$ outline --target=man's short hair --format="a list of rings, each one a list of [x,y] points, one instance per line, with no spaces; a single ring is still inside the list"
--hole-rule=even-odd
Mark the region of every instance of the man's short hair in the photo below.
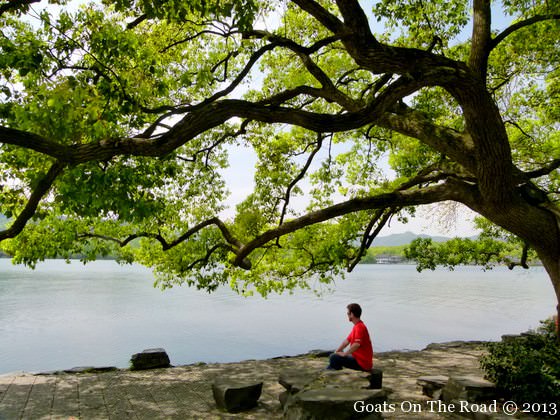
[[[360,318],[362,313],[362,310],[359,304],[355,303],[352,303],[347,306],[348,311],[358,318]]]

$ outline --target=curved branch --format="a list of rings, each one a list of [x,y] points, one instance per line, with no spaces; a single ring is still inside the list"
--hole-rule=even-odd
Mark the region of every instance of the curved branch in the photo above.
[[[375,38],[372,33],[369,26],[369,21],[364,11],[357,0],[336,0],[337,5],[344,19],[344,23],[345,27],[350,28],[354,36],[357,36],[369,44],[378,47],[381,45]]]
[[[504,39],[518,30],[536,23],[549,20],[560,20],[560,14],[551,14],[547,15],[538,15],[516,23],[510,26],[503,31],[490,41],[489,47],[489,51],[491,51],[498,46],[498,44],[504,40]]]
[[[50,140],[42,136],[32,133],[11,128],[2,126],[0,126],[0,143],[9,144],[18,146],[33,150],[40,153],[50,156],[60,161],[67,162],[71,159],[72,152],[70,147],[61,144]]]
[[[208,105],[229,94],[238,86],[249,73],[255,64],[266,52],[270,51],[280,45],[271,43],[259,49],[253,53],[242,70],[237,76],[227,87],[222,90],[217,92],[196,105],[189,105],[176,107],[174,106],[163,106],[152,110],[142,109],[144,112],[153,113],[168,111],[168,112],[157,119],[140,137],[149,138],[155,131],[162,120],[175,115],[189,112],[193,112]]]
[[[263,233],[242,247],[237,254],[234,264],[240,266],[245,265],[244,261],[251,252],[272,240],[308,226],[319,223],[354,212],[390,207],[400,207],[432,203],[449,200],[461,201],[468,200],[464,194],[471,194],[465,188],[461,188],[458,182],[451,183],[443,183],[430,187],[409,191],[398,191],[367,197],[356,198],[316,211],[312,212],[293,220],[289,221],[278,227]]]
[[[148,16],[144,14],[142,15],[141,15],[126,25],[126,29],[128,29],[129,30],[134,28],[140,24],[148,19]]]
[[[8,0],[6,4],[0,5],[0,17],[5,13],[12,11],[17,10],[20,8],[28,6],[31,4],[40,2],[42,0]]]
[[[163,53],[174,47],[193,40],[201,36],[206,34],[222,36],[222,37],[226,37],[234,33],[235,32],[227,33],[222,33],[208,29],[207,30],[203,30],[189,37],[174,42],[160,50],[160,53]]]
[[[169,242],[160,234],[147,233],[145,232],[132,234],[123,240],[121,240],[103,235],[91,233],[80,234],[79,237],[91,237],[116,242],[119,246],[124,247],[133,240],[142,237],[154,239],[161,243],[163,250],[166,251],[174,247],[187,240],[206,227],[213,225],[217,226],[221,232],[225,240],[231,245],[238,249],[242,247],[242,243],[232,235],[226,225],[217,217],[214,217],[199,223],[174,240]]]
[[[124,247],[133,240],[142,237],[154,239],[161,243],[163,250],[165,251],[181,243],[177,240],[169,244],[161,234],[152,234],[144,232],[145,233],[139,233],[128,236],[126,239],[122,240],[104,235],[89,233],[78,235],[78,238],[96,238],[117,243],[120,247]],[[235,252],[231,245],[222,243],[215,245],[208,250],[205,256],[194,261],[186,268],[187,271],[192,269],[198,264],[203,263],[207,263],[211,255],[217,250],[224,247],[230,251]]]
[[[17,236],[24,228],[29,220],[33,217],[41,200],[50,189],[56,179],[62,172],[66,164],[59,162],[55,162],[50,168],[48,172],[38,181],[36,186],[28,200],[27,204],[8,229],[0,232],[0,241]]]
[[[458,132],[450,128],[433,124],[433,122],[421,114],[408,109],[392,113],[385,113],[377,122],[379,126],[390,129],[410,137],[416,138],[456,162],[460,164],[471,173],[475,173],[476,165],[472,141],[469,136]]]
[[[303,46],[290,39],[277,34],[262,30],[252,30],[241,33],[244,38],[266,39],[270,41],[274,44],[280,45],[288,48],[296,52],[308,55],[310,55],[318,51],[322,48],[342,39],[341,36],[337,35],[326,37],[317,41],[309,46]]]
[[[188,239],[195,234],[204,228],[208,226],[213,225],[217,226],[225,240],[231,245],[232,245],[237,249],[241,248],[243,245],[238,239],[233,236],[227,227],[218,217],[214,217],[198,224],[186,232],[167,246],[169,247],[164,250],[174,247]]]
[[[508,265],[509,270],[511,270],[516,266],[520,266],[525,269],[529,269],[529,267],[527,263],[529,246],[527,242],[524,242],[522,250],[522,253],[521,258],[519,262],[510,262]]]
[[[360,261],[366,250],[370,247],[374,240],[389,220],[399,209],[390,208],[388,209],[378,209],[365,230],[358,253],[350,262],[347,271],[351,272]],[[377,223],[377,225],[373,233],[370,232]]]
[[[286,214],[290,199],[291,191],[300,180],[304,177],[312,162],[315,156],[320,150],[322,145],[323,138],[321,132],[317,136],[317,140],[316,145],[310,154],[304,166],[300,172],[296,177],[289,185],[286,191],[284,198],[284,206],[283,206],[280,218],[279,225],[282,225]]]
[[[314,97],[324,97],[324,89],[316,88],[304,85],[302,85],[292,89],[288,89],[279,93],[273,95],[263,100],[258,102],[258,104],[265,105],[269,105],[278,106],[284,103],[301,95],[306,95]]]
[[[308,13],[316,19],[328,29],[332,32],[336,34],[341,33],[344,28],[344,24],[335,16],[329,12],[324,8],[317,2],[313,0],[293,0],[291,1],[300,7],[300,8]]]
[[[85,233],[76,235],[79,238],[94,238],[112,242],[115,242],[121,248],[125,246],[129,243],[138,238],[149,238],[154,239],[161,243],[164,248],[169,246],[164,237],[160,234],[153,234],[145,232],[139,233],[130,235],[123,240],[120,240],[116,238],[105,235],[98,234],[92,233]]]
[[[538,169],[532,171],[526,172],[525,171],[525,175],[529,178],[536,178],[544,176],[549,174],[560,167],[560,159],[554,159],[546,165]]]
[[[0,143],[11,144],[31,149],[56,158],[68,164],[75,164],[98,160],[108,160],[118,155],[151,156],[164,156],[202,133],[214,128],[235,117],[269,123],[282,123],[299,126],[318,132],[340,132],[358,128],[375,121],[399,100],[417,90],[423,83],[407,80],[396,82],[388,88],[369,105],[357,111],[340,114],[325,114],[283,107],[267,106],[242,100],[229,99],[213,102],[209,99],[195,107],[169,131],[156,138],[147,138],[139,137],[119,139],[111,138],[91,143],[68,146],[56,143],[38,135],[0,126]],[[220,93],[225,95],[229,88]]]
[[[204,267],[207,264],[212,254],[216,251],[221,248],[225,248],[230,250],[232,249],[228,246],[224,244],[217,244],[207,250],[207,252],[204,257],[202,257],[194,261],[185,268],[185,271],[189,271],[193,269],[197,264],[201,264],[201,262]]]
[[[320,66],[311,59],[310,54],[317,51],[321,48],[330,44],[340,39],[340,36],[334,36],[323,39],[308,47],[303,47],[292,40],[281,36],[263,31],[252,31],[247,33],[247,36],[251,36],[259,38],[266,38],[276,45],[283,46],[296,53],[310,74],[321,84],[322,88],[316,90],[320,96],[331,102],[336,102],[348,110],[356,111],[360,108],[357,102],[336,88],[332,80],[323,70]]]

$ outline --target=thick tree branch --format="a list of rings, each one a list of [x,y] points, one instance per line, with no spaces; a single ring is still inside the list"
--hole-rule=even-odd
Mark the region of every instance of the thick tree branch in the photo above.
[[[393,113],[389,112],[385,114],[376,122],[381,126],[419,140],[463,166],[468,171],[474,174],[476,170],[476,162],[473,155],[474,151],[472,140],[469,136],[446,127],[436,125],[430,120],[420,113],[408,109]]]
[[[539,22],[550,20],[560,20],[560,14],[551,14],[547,15],[538,15],[516,23],[510,26],[503,31],[499,34],[493,39],[491,41],[489,45],[489,51],[491,51],[499,45],[506,38],[510,35],[517,31],[521,29]]]
[[[148,19],[147,15],[141,15],[132,21],[127,24],[126,27],[129,30],[134,28],[140,24]]]
[[[520,266],[525,269],[529,269],[529,267],[527,263],[529,246],[528,243],[524,242],[522,250],[522,253],[521,258],[519,262],[509,262],[508,267],[511,271],[515,266]]]
[[[460,187],[460,183],[443,183],[430,187],[408,191],[398,191],[368,197],[356,198],[313,212],[287,222],[276,228],[263,233],[242,247],[237,254],[234,264],[239,266],[246,265],[244,261],[251,252],[277,238],[308,226],[326,221],[344,215],[364,210],[392,207],[401,207],[432,203],[450,200],[461,201],[469,199],[464,196],[471,193]]]
[[[92,233],[86,233],[78,235],[79,239],[88,237],[101,239],[103,240],[116,242],[121,247],[125,246],[135,239],[144,237],[153,239],[159,242],[162,246],[163,252],[171,249],[188,240],[203,229],[214,224],[220,231],[228,245],[222,244],[217,247],[222,247],[226,246],[233,253],[237,254],[243,245],[238,239],[234,237],[227,227],[218,217],[214,217],[197,224],[177,238],[172,241],[165,240],[164,235],[145,232],[135,233],[122,240],[104,235]],[[239,267],[250,269],[250,262],[244,259],[240,263]],[[210,254],[216,250],[217,249],[213,249]]]
[[[328,29],[332,32],[336,34],[340,34],[344,28],[344,24],[335,16],[329,12],[324,8],[317,2],[313,0],[293,0],[291,1],[300,7],[300,8],[308,13],[316,19]]]
[[[32,218],[36,211],[40,202],[50,189],[55,180],[62,172],[65,166],[62,162],[55,162],[50,168],[48,172],[38,181],[27,202],[27,204],[8,229],[0,232],[0,241],[17,236],[23,229],[29,220]]]
[[[237,249],[241,248],[243,245],[238,239],[233,236],[227,227],[218,217],[214,217],[198,224],[186,232],[178,238],[169,244],[168,249],[173,247],[185,241],[204,228],[208,226],[213,225],[217,226],[227,243],[233,246]]]
[[[163,251],[166,251],[184,242],[203,229],[214,224],[220,230],[225,240],[236,249],[241,248],[242,246],[241,242],[232,235],[226,225],[217,217],[214,217],[199,223],[174,240],[170,242],[164,238],[160,233],[156,234],[144,232],[132,234],[123,240],[93,233],[88,233],[80,234],[79,237],[91,237],[116,242],[119,246],[123,247],[130,243],[132,240],[143,237],[154,239],[161,243]]]
[[[119,139],[105,139],[98,142],[68,146],[55,143],[38,135],[0,126],[0,143],[11,144],[31,149],[56,158],[68,164],[75,164],[98,160],[108,160],[118,155],[151,156],[164,156],[199,135],[220,125],[234,117],[269,123],[282,123],[300,126],[316,132],[340,132],[358,128],[375,121],[399,100],[417,90],[421,85],[412,80],[405,79],[396,82],[384,91],[369,105],[357,111],[337,115],[323,114],[283,107],[272,107],[234,99],[211,102],[205,101],[198,106],[192,107],[185,117],[167,132],[154,139],[138,137]]]
[[[42,0],[8,0],[5,4],[1,4],[0,7],[0,17],[5,13],[17,10],[23,7],[27,6],[31,4],[40,2]]]
[[[470,57],[469,58],[469,67],[485,81],[487,72],[487,61],[490,50],[491,32],[491,15],[490,0],[474,0],[473,9],[474,16],[472,36]]]
[[[369,21],[364,11],[357,0],[336,0],[337,5],[344,19],[344,25],[351,30],[354,36],[357,36],[369,44],[379,47],[381,45],[374,37],[369,27]]]
[[[0,143],[15,145],[21,147],[27,148],[52,157],[60,161],[65,162],[71,161],[72,152],[71,148],[36,134],[2,126],[0,126]]]
[[[546,165],[536,170],[531,171],[523,173],[529,178],[536,178],[544,176],[549,174],[560,167],[560,159],[554,159]]]

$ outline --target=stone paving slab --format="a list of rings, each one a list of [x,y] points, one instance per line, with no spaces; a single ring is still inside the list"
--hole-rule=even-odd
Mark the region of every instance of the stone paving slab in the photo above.
[[[74,419],[112,420],[131,419],[139,420],[178,419],[279,419],[283,417],[278,397],[285,389],[278,383],[280,372],[287,369],[322,371],[326,365],[326,359],[305,355],[296,357],[234,363],[212,364],[200,364],[144,371],[119,370],[110,372],[92,373],[35,375],[19,373],[0,376],[0,420],[25,419],[65,420]],[[389,400],[398,406],[403,401],[425,402],[429,399],[421,393],[421,387],[416,384],[418,377],[433,375],[459,376],[464,375],[482,376],[478,362],[483,351],[481,345],[474,343],[458,343],[411,352],[387,352],[376,355],[375,366],[383,369],[383,387],[390,391]],[[211,387],[215,378],[256,379],[264,381],[263,391],[257,407],[245,413],[231,414],[219,410],[214,402]],[[445,418],[438,413],[403,413],[398,410],[394,413],[385,413],[384,418]]]

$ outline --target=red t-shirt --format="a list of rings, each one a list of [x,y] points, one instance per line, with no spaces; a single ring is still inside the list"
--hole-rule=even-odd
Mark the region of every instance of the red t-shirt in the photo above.
[[[365,370],[371,370],[373,365],[373,349],[368,330],[363,322],[361,321],[355,324],[347,339],[350,344],[351,345],[356,342],[360,344],[359,348],[352,353],[352,355],[361,367]]]

